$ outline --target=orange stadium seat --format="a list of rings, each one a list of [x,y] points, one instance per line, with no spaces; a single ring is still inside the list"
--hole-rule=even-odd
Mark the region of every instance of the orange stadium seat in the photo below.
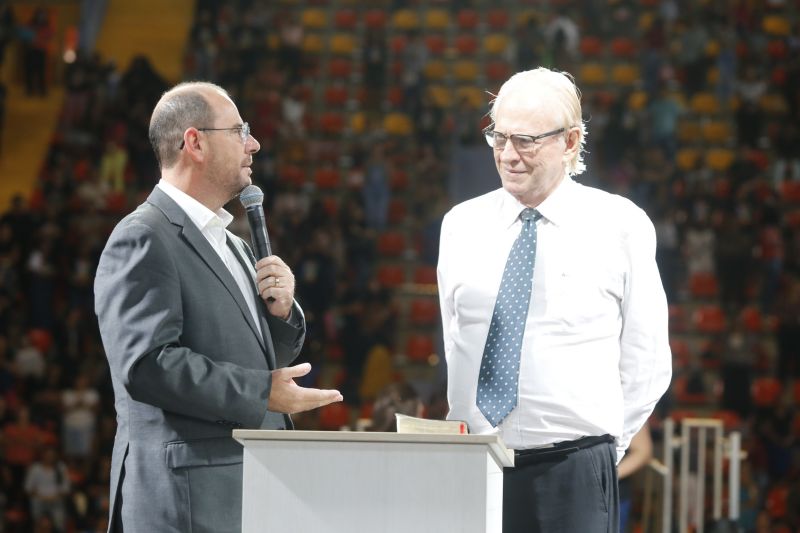
[[[339,57],[330,60],[328,64],[328,72],[330,77],[337,79],[349,78],[352,73],[352,62],[347,59]]]
[[[336,85],[332,86],[326,87],[324,97],[325,103],[329,106],[342,106],[347,102],[348,96],[347,88],[342,85]]]
[[[459,60],[454,63],[452,71],[456,80],[462,82],[472,82],[477,80],[478,72],[478,67],[476,62],[468,60]]]
[[[391,21],[393,27],[398,30],[405,31],[409,31],[417,29],[419,25],[419,21],[416,12],[409,9],[402,9],[395,12]]]
[[[695,168],[700,155],[696,149],[688,148],[682,148],[677,152],[676,161],[678,168],[682,170],[690,170]]]
[[[455,47],[457,51],[460,55],[470,56],[475,54],[478,48],[477,39],[472,35],[466,34],[462,34],[455,38]]]
[[[366,12],[364,19],[366,26],[371,29],[381,29],[385,27],[386,23],[386,11],[379,9],[372,9]]]
[[[378,252],[382,255],[388,257],[396,257],[402,255],[406,248],[406,242],[405,235],[399,232],[390,231],[382,233],[378,238],[377,243]]]
[[[338,187],[341,181],[340,174],[336,169],[330,168],[320,168],[315,172],[314,179],[316,186],[320,189],[334,189]]]
[[[735,157],[734,151],[728,149],[718,148],[709,150],[706,155],[706,164],[714,170],[721,171],[727,170],[731,165]]]
[[[788,36],[791,31],[791,22],[785,17],[777,15],[767,15],[762,20],[762,29],[768,34],[778,36]]]
[[[445,37],[440,34],[432,34],[425,37],[425,42],[426,46],[431,53],[435,55],[439,55],[444,53],[447,47],[447,43]]]
[[[612,68],[612,79],[616,84],[623,85],[632,85],[640,79],[640,74],[638,66],[631,64],[620,64],[622,65],[617,65]]]
[[[356,48],[355,37],[347,33],[337,33],[330,38],[329,47],[330,51],[334,54],[351,56]]]
[[[474,30],[477,26],[479,22],[479,16],[476,10],[472,9],[461,9],[457,15],[457,23],[459,28],[463,30]]]
[[[401,266],[393,265],[381,265],[377,271],[377,280],[383,287],[390,288],[398,287],[405,282],[405,271]]]
[[[587,85],[601,85],[607,82],[607,78],[606,70],[603,64],[596,63],[586,63],[580,67],[579,73],[580,82]]]
[[[322,38],[319,34],[309,33],[304,36],[303,41],[302,48],[304,52],[312,54],[316,54],[321,53],[324,48],[324,44]]]
[[[689,282],[690,293],[695,297],[700,298],[706,298],[715,297],[718,293],[718,283],[716,275],[710,272],[703,272],[701,273],[695,273],[691,275]]]
[[[705,114],[717,114],[720,110],[718,101],[715,95],[707,92],[703,92],[693,95],[690,101],[690,109],[696,113]]]
[[[404,222],[407,217],[407,208],[404,199],[400,198],[395,198],[390,201],[388,213],[388,219],[391,224],[400,224]]]
[[[442,31],[447,29],[450,25],[450,19],[449,14],[446,10],[440,9],[430,9],[425,15],[425,27],[430,30]]]
[[[434,353],[434,343],[430,336],[424,335],[417,334],[408,336],[406,347],[406,355],[411,361],[420,362],[427,362]]]
[[[593,36],[584,36],[580,42],[580,51],[584,58],[595,58],[601,55],[603,51],[603,43],[601,39]]]
[[[727,321],[724,313],[718,305],[711,304],[698,307],[693,314],[693,322],[696,329],[701,332],[706,333],[720,333],[725,330]]]
[[[484,39],[483,44],[484,49],[488,54],[495,55],[503,54],[506,50],[510,41],[507,36],[503,34],[496,33],[487,35]]]
[[[413,279],[416,284],[426,285],[437,284],[437,276],[436,267],[428,265],[419,265],[415,270]]]
[[[503,82],[511,76],[511,67],[507,62],[500,60],[494,60],[487,63],[486,68],[486,76],[488,80],[496,82]]]
[[[638,52],[638,46],[632,39],[625,37],[618,37],[613,39],[610,46],[611,51],[616,57],[623,58],[633,58]]]
[[[303,11],[301,15],[301,24],[307,29],[322,29],[326,28],[328,24],[326,12],[324,10],[316,8],[308,8]]]
[[[496,31],[505,30],[508,25],[509,19],[508,10],[500,8],[490,9],[487,15],[487,21],[489,28]]]
[[[741,310],[738,317],[740,322],[746,330],[756,333],[761,332],[763,322],[760,310],[755,306],[747,306]]]
[[[358,15],[353,9],[343,9],[335,13],[335,25],[338,29],[347,30],[351,30],[355,29],[358,23]]]
[[[413,325],[433,325],[438,322],[439,314],[439,308],[438,303],[435,299],[429,298],[417,298],[411,302],[409,319]]]
[[[753,380],[751,387],[751,396],[755,405],[762,407],[770,407],[776,404],[782,392],[782,387],[781,383],[778,379],[769,377],[761,377]]]

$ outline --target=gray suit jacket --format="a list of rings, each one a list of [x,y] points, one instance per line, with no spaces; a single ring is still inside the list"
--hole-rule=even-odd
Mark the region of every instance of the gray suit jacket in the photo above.
[[[112,459],[110,508],[113,516],[117,505],[127,532],[157,532],[241,531],[242,447],[230,437],[233,428],[283,429],[292,426],[288,416],[267,411],[272,369],[289,365],[300,351],[306,331],[302,312],[295,303],[291,324],[272,316],[257,296],[263,337],[259,333],[237,283],[217,254],[182,209],[160,189],[155,188],[146,202],[120,222],[110,236],[100,260],[95,281],[96,311],[113,381],[118,425]],[[252,270],[253,256],[245,243],[228,232],[228,242],[246,269]]]

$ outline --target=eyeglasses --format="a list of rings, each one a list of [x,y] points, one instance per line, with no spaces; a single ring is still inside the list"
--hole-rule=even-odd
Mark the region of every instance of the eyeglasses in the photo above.
[[[199,131],[207,132],[210,131],[238,131],[241,139],[242,143],[246,143],[250,135],[250,128],[248,122],[243,122],[242,125],[228,128],[195,128]],[[182,140],[178,150],[182,150],[186,142]]]
[[[508,135],[495,131],[492,125],[482,130],[488,145],[497,150],[503,150],[509,138],[513,145],[519,153],[529,153],[534,151],[540,143],[538,142],[542,139],[562,133],[567,129],[564,127],[534,136],[530,135],[516,134]]]

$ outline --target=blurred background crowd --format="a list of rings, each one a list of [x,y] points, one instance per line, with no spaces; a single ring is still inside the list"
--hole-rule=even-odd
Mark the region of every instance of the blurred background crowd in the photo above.
[[[657,258],[670,305],[674,382],[649,423],[657,443],[664,418],[713,417],[724,420],[726,429],[741,431],[747,458],[742,467],[741,530],[800,532],[800,8],[793,0],[552,0],[548,1],[296,0],[197,0],[182,49],[181,78],[215,81],[229,91],[262,147],[254,159],[253,178],[263,190],[273,250],[292,267],[309,332],[301,359],[315,366],[303,384],[340,388],[346,401],[296,418],[298,429],[367,428],[377,396],[406,386],[421,399],[424,416],[442,419],[447,411],[435,271],[441,216],[456,202],[500,186],[482,133],[491,96],[513,72],[542,65],[572,72],[580,89],[588,133],[587,171],[578,181],[629,197],[650,214],[658,234]],[[173,83],[144,54],[121,66],[91,45],[113,3],[97,1],[81,12],[80,32],[68,54],[51,4],[0,4],[0,119],[4,140],[20,126],[5,119],[15,101],[33,105],[59,87],[58,116],[33,186],[21,182],[0,215],[0,531],[105,531],[109,465],[115,426],[113,395],[93,309],[93,276],[99,254],[115,222],[144,200],[159,176],[147,135],[150,112],[162,92]],[[250,240],[241,206],[231,203],[235,232]],[[14,156],[0,146],[0,159]],[[386,428],[383,409],[377,427]],[[3,174],[6,185],[18,178]]]

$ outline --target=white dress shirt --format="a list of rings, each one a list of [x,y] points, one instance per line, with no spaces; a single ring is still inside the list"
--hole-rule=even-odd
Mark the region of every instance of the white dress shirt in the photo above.
[[[195,199],[169,183],[161,179],[157,185],[163,192],[176,202],[200,231],[221,259],[231,273],[241,291],[260,334],[263,334],[257,308],[255,289],[255,271],[249,268],[247,272],[227,244],[227,227],[235,218],[222,207],[215,213]],[[242,258],[246,263],[248,258]],[[233,234],[229,238],[234,239]]]
[[[627,199],[578,184],[567,177],[537,209],[543,216],[537,223],[537,246],[531,299],[522,347],[517,407],[494,429],[476,406],[477,382],[482,355],[505,263],[512,245],[522,229],[519,214],[525,207],[502,188],[455,206],[443,219],[438,270],[438,277],[448,375],[449,418],[468,422],[471,434],[498,433],[509,448],[520,449],[539,447],[587,436],[610,434],[616,438],[618,461],[622,457],[633,435],[640,429],[669,384],[671,376],[667,305],[655,259],[655,231],[647,215]]]

